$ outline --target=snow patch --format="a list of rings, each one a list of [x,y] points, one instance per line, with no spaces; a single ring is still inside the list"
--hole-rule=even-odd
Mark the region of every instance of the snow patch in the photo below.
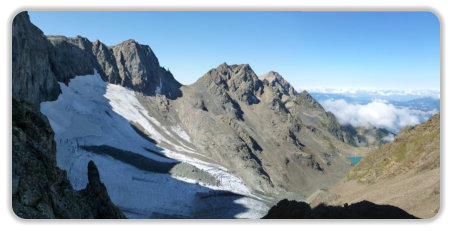
[[[41,103],[41,112],[47,116],[54,132],[57,146],[57,166],[67,171],[68,177],[74,188],[78,190],[84,188],[88,182],[87,173],[87,165],[90,160],[94,160],[99,170],[102,182],[106,185],[109,194],[112,200],[129,218],[150,218],[179,217],[184,218],[197,217],[199,206],[208,206],[200,209],[212,209],[212,216],[221,216],[221,210],[215,214],[216,206],[226,206],[229,211],[238,211],[234,216],[240,218],[258,218],[263,216],[268,208],[257,196],[252,194],[242,181],[231,173],[224,167],[217,164],[205,162],[183,153],[191,153],[201,155],[181,142],[171,142],[168,138],[174,133],[186,142],[191,143],[190,136],[178,125],[174,125],[167,129],[157,120],[149,115],[145,108],[140,104],[133,91],[124,87],[104,82],[96,70],[95,75],[79,76],[71,80],[68,86],[60,83],[62,92],[56,101]],[[212,175],[220,182],[218,186],[210,186],[190,179],[176,178],[171,175],[144,171],[106,155],[99,155],[80,148],[81,145],[90,146],[106,145],[119,149],[136,153],[159,162],[183,162],[194,166]],[[215,190],[227,191],[242,195],[233,201],[226,201],[226,199],[203,199],[199,195],[215,192]],[[163,148],[150,142],[136,133],[129,122],[138,123],[155,141],[170,144],[172,148]],[[160,156],[146,150],[154,150],[169,158]]]
[[[174,126],[172,126],[171,129],[173,131],[181,138],[186,141],[186,142],[191,143],[191,140],[188,134],[178,125]]]

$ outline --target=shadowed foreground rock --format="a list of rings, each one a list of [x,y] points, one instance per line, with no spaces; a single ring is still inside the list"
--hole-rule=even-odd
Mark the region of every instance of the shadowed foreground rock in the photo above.
[[[265,219],[417,219],[417,217],[413,216],[401,209],[394,206],[386,205],[378,205],[367,201],[363,201],[349,205],[345,204],[343,207],[339,206],[327,206],[322,204],[312,209],[307,203],[303,202],[291,201],[284,199],[270,209],[267,215],[262,218]]]
[[[121,211],[111,202],[105,187],[101,182],[97,168],[92,160],[88,165],[88,174],[89,182],[86,188],[80,191],[75,191],[66,176],[66,172],[58,168],[56,162],[56,146],[53,138],[54,134],[45,116],[32,110],[33,106],[26,102],[18,102],[13,97],[12,110],[13,114],[12,133],[12,207],[17,216],[28,219],[45,218],[62,218],[66,219],[93,218],[125,218]]]
[[[100,180],[99,172],[95,163],[91,160],[88,164],[88,176],[89,182],[85,189],[80,192],[84,201],[89,207],[93,208],[93,217],[102,219],[117,218],[125,218],[120,210],[112,203],[105,186]]]

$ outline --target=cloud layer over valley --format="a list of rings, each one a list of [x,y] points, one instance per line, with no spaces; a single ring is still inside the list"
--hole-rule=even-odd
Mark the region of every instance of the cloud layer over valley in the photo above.
[[[440,90],[430,89],[386,89],[364,88],[342,88],[338,89],[328,88],[321,88],[315,87],[309,88],[303,87],[299,87],[298,91],[306,90],[311,93],[330,94],[345,95],[349,97],[356,97],[377,98],[391,100],[397,99],[398,100],[409,100],[419,98],[427,97],[435,99],[440,99]]]
[[[326,110],[333,112],[341,124],[350,124],[353,126],[370,126],[372,125],[381,128],[386,128],[394,132],[397,132],[406,125],[414,125],[422,122],[428,119],[434,114],[438,112],[436,109],[426,112],[418,110],[415,110],[404,107],[395,106],[387,101],[378,99],[376,99],[367,104],[358,104],[350,103],[342,99],[328,99],[320,102]]]

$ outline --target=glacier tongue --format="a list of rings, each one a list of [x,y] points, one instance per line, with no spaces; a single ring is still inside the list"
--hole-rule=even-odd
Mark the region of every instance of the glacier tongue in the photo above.
[[[47,116],[54,132],[57,146],[57,165],[67,171],[69,180],[75,189],[83,189],[87,183],[87,165],[90,160],[94,160],[99,170],[101,178],[113,202],[130,218],[260,218],[267,212],[268,206],[249,190],[240,179],[228,172],[226,168],[217,164],[205,162],[192,156],[203,155],[176,140],[190,142],[190,138],[178,124],[166,127],[150,115],[137,99],[133,91],[120,86],[104,82],[96,71],[94,75],[79,76],[71,80],[68,86],[60,83],[62,93],[56,101],[41,103],[41,112]],[[164,166],[174,166],[181,163],[199,170],[216,179],[217,185],[202,181],[202,177],[194,179],[173,175],[169,172],[154,171],[148,165],[144,171],[143,160],[146,162]],[[164,149],[139,135],[132,127],[131,122],[138,124],[158,143],[164,142],[171,146]],[[167,137],[174,137],[171,142]],[[91,150],[102,150],[97,152]]]

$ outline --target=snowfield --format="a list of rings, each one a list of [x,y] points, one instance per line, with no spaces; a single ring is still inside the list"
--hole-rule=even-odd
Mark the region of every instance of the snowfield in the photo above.
[[[78,76],[70,81],[68,86],[60,82],[62,92],[56,101],[41,103],[41,112],[47,116],[54,131],[57,148],[57,163],[60,168],[67,171],[69,180],[76,190],[84,188],[88,182],[87,167],[89,160],[93,160],[98,167],[102,181],[105,185],[112,200],[124,213],[129,218],[260,218],[267,212],[268,206],[248,189],[244,183],[222,166],[197,159],[192,156],[203,155],[183,144],[191,141],[190,136],[177,124],[166,127],[150,115],[137,99],[134,91],[120,86],[104,82],[96,71],[94,75]],[[174,176],[169,172],[147,171],[137,167],[144,163],[130,164],[134,161],[124,161],[124,158],[137,157],[166,167],[184,163],[194,167],[215,178],[218,183],[213,185],[198,179]],[[137,133],[131,125],[131,122],[139,124],[157,144],[152,143]],[[119,152],[108,154],[88,151],[87,147],[108,147]],[[169,148],[163,148],[157,145],[161,142],[168,144]],[[183,153],[196,154],[189,156]]]

